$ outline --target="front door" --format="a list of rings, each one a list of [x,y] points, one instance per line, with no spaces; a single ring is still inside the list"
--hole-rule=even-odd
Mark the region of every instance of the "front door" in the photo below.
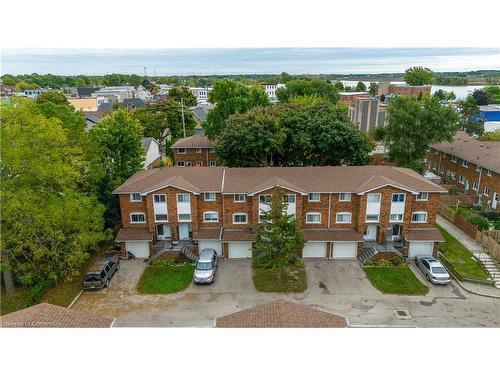
[[[190,228],[190,224],[179,224],[179,238],[180,240],[193,238],[192,237],[192,232]]]
[[[400,240],[401,228],[402,227],[398,224],[396,224],[392,226],[391,235],[392,235],[391,239],[392,241],[396,241]]]
[[[364,240],[367,241],[376,241],[377,229],[377,224],[369,224],[368,226],[367,224],[366,230],[364,236]]]
[[[156,229],[157,235],[157,239],[160,240],[164,240],[168,238],[171,238],[171,233],[170,226],[167,224],[159,224],[161,225],[157,225]]]
[[[495,193],[494,192],[493,197],[491,204],[492,209],[496,209],[498,203],[499,197],[499,193]]]

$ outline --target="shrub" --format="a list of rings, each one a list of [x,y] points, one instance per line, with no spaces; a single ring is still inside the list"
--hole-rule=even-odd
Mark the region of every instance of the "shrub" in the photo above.
[[[148,264],[153,267],[166,267],[173,266],[177,263],[176,260],[172,259],[157,259],[149,261],[151,262]]]
[[[500,230],[500,219],[496,221],[493,223],[493,225],[495,230]]]
[[[475,215],[471,215],[467,218],[469,222],[477,226],[479,230],[487,230],[491,227],[490,226],[489,220],[481,216]]]
[[[500,212],[492,211],[485,211],[481,212],[481,215],[488,219],[488,220],[496,222],[496,221],[500,221]]]

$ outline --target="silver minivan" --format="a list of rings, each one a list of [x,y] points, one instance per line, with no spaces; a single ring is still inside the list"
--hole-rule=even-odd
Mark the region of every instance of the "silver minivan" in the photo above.
[[[196,284],[208,284],[213,283],[215,276],[217,268],[218,262],[216,250],[207,248],[202,250],[196,263],[195,270],[193,276],[193,282]]]

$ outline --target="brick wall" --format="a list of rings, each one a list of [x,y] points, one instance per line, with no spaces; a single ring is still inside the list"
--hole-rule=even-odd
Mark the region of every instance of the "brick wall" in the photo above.
[[[195,148],[187,148],[185,154],[178,153],[178,149],[173,149],[174,161],[174,166],[177,166],[177,161],[182,161],[186,162],[189,161],[193,167],[197,166],[197,162],[201,163],[201,166],[205,166],[205,167],[209,166],[209,160],[215,160],[217,165],[219,164],[217,160],[217,154],[214,152],[210,152],[208,148],[202,148],[201,152],[197,153]]]

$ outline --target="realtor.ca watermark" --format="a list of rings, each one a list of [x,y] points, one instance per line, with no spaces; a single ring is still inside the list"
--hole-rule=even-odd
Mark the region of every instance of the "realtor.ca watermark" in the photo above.
[[[49,322],[39,321],[17,322],[2,322],[4,321],[0,322],[0,327],[3,328],[54,328],[63,327],[62,323]]]

